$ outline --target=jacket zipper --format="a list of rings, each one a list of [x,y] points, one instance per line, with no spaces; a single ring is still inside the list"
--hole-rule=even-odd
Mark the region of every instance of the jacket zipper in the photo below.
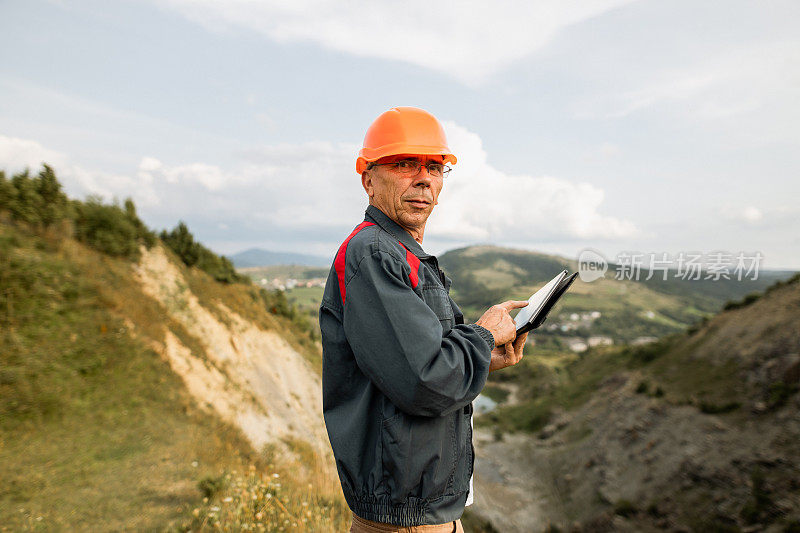
[[[475,453],[473,443],[472,415],[474,410],[472,402],[467,406],[470,417],[469,423],[470,427],[469,432],[470,454],[470,467],[469,476],[467,482],[471,479],[474,473],[474,467]],[[447,290],[446,283],[445,272],[438,266],[438,260],[435,264],[435,267],[438,272],[441,283]],[[469,485],[466,492],[469,496]]]
[[[470,467],[469,478],[471,479],[473,475],[474,471],[474,465],[475,453],[473,443],[473,439],[472,418],[473,408],[472,403],[469,404],[470,410],[470,429],[469,433],[470,449],[471,456],[470,463]],[[469,496],[469,485],[467,491]]]

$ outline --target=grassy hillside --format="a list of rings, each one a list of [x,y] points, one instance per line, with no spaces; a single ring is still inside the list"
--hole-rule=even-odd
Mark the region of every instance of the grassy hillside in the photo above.
[[[641,346],[597,347],[577,355],[567,356],[555,351],[528,349],[529,356],[511,371],[492,374],[489,383],[508,383],[520,388],[519,397],[524,399],[516,406],[497,409],[481,423],[491,422],[506,430],[538,431],[551,420],[554,413],[575,408],[590,399],[598,389],[601,382],[621,371],[636,371],[640,378],[638,393],[659,398],[676,405],[692,405],[707,413],[745,411],[759,401],[765,410],[781,405],[798,386],[778,379],[768,382],[756,379],[743,381],[742,376],[752,367],[765,364],[771,357],[781,357],[800,349],[800,306],[800,274],[786,281],[774,283],[761,298],[750,297],[747,304],[729,304],[728,309],[682,333],[671,334],[654,343]]]
[[[255,450],[242,433],[196,400],[161,354],[167,334],[174,336],[197,357],[205,358],[207,340],[192,334],[167,307],[145,294],[134,273],[140,245],[165,246],[138,221],[132,203],[120,207],[65,199],[55,179],[22,175],[6,181],[0,172],[0,480],[0,530],[200,530],[216,526],[239,530],[245,525],[273,531],[293,523],[299,531],[341,526],[349,513],[342,499],[315,479],[317,458],[304,442],[286,442],[293,456],[282,455],[282,446]],[[312,331],[281,294],[265,292],[234,277],[228,263],[183,236],[181,251],[195,258],[190,268],[178,253],[168,252],[195,297],[224,322],[227,308],[264,330],[283,332],[291,345],[319,368],[319,351]],[[257,496],[241,501],[243,486]],[[55,185],[55,193],[47,197],[45,184]]]
[[[629,342],[639,337],[659,337],[679,331],[722,308],[726,301],[741,298],[754,291],[762,290],[775,281],[790,277],[792,272],[761,272],[757,280],[682,280],[669,276],[666,281],[655,277],[646,281],[647,271],[643,269],[640,281],[614,280],[614,265],[610,265],[606,277],[590,283],[583,283],[578,279],[536,335],[540,346],[565,350],[564,338],[573,337],[587,338],[594,335],[608,336],[616,342]],[[488,246],[474,246],[447,252],[440,257],[441,266],[453,281],[452,295],[462,308],[468,320],[475,320],[491,305],[507,299],[525,299],[564,268],[574,272],[577,267],[575,261],[533,252]],[[593,311],[601,312],[597,319],[570,319],[571,314],[584,315]]]
[[[285,287],[280,293],[297,313],[297,318],[305,320],[316,339],[320,335],[318,319],[319,308],[324,290],[324,285],[330,267],[323,268],[300,265],[272,265],[269,266],[237,268],[238,273],[251,279],[254,284],[264,287]]]
[[[0,459],[0,514],[11,529],[40,525],[48,529],[146,529],[180,524],[202,497],[198,484],[204,478],[260,462],[236,430],[199,411],[169,367],[144,341],[132,337],[125,319],[132,320],[142,329],[156,329],[160,310],[145,298],[127,298],[136,293],[128,263],[101,255],[77,243],[38,237],[0,224],[0,286],[3,290],[0,308],[0,359],[0,427],[3,443]]]

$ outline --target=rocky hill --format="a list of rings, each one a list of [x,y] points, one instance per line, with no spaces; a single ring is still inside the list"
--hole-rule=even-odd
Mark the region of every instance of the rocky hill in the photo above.
[[[771,287],[763,296],[734,305],[688,334],[674,336],[650,347],[591,350],[563,370],[560,383],[536,378],[515,392],[520,405],[502,408],[490,415],[496,422],[533,409],[552,398],[556,407],[539,423],[528,426],[536,431],[504,434],[483,423],[477,434],[476,514],[489,519],[497,531],[573,530],[578,531],[798,531],[800,527],[800,364],[800,275]]]

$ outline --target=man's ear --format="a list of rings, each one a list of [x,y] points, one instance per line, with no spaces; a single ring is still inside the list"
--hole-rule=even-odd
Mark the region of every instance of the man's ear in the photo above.
[[[372,181],[372,176],[370,172],[366,170],[361,174],[362,185],[365,191],[371,199],[374,195],[374,187]]]

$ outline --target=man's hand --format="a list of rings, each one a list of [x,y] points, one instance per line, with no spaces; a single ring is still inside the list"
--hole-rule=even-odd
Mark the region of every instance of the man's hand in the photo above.
[[[494,305],[485,312],[476,323],[490,331],[494,338],[496,348],[514,340],[516,336],[516,326],[509,313],[510,310],[517,308],[525,307],[528,303],[527,301],[507,301],[500,304]]]
[[[523,351],[528,334],[527,332],[518,337],[513,343],[509,342],[502,346],[496,347],[491,353],[491,360],[489,370],[490,373],[503,368],[517,364],[523,358]]]

